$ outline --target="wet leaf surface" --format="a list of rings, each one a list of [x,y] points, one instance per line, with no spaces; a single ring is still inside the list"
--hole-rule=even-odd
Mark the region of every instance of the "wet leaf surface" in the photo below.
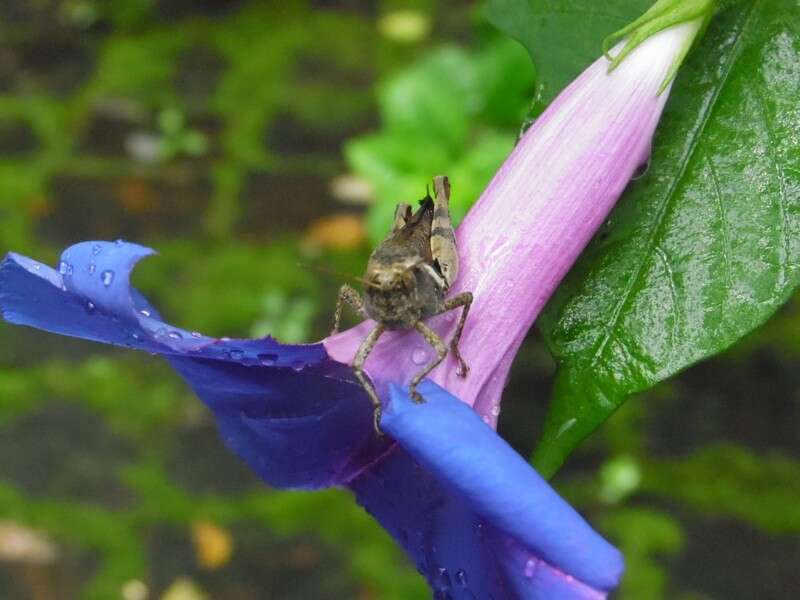
[[[715,20],[698,50],[682,68],[655,139],[650,168],[645,176],[631,184],[606,226],[589,247],[547,307],[539,322],[559,365],[553,401],[534,461],[547,474],[552,474],[576,444],[613,413],[631,393],[644,390],[705,357],[721,351],[765,320],[788,299],[797,284],[800,270],[800,142],[800,33],[794,25],[800,17],[799,6],[777,1],[744,3]]]

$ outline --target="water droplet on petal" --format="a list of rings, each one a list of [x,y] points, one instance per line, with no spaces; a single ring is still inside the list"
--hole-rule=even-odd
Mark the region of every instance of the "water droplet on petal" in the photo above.
[[[296,371],[301,371],[304,367],[305,369],[306,364],[303,360],[297,359],[298,360],[294,360],[291,364],[292,369]]]
[[[531,579],[535,574],[538,567],[538,560],[532,558],[527,560],[524,567],[523,573],[526,578]]]
[[[443,567],[438,567],[434,569],[433,578],[433,587],[438,591],[448,591],[451,587],[451,581],[449,573],[447,569]]]
[[[266,353],[263,354],[259,354],[257,357],[260,363],[265,366],[272,366],[276,364],[279,357],[276,354]]]
[[[218,339],[223,342],[227,342],[231,340],[231,338],[229,337],[222,337]]]
[[[39,271],[41,267],[41,265],[39,264],[35,264],[34,263],[33,268],[35,271]]]
[[[197,331],[192,331],[190,335],[194,338],[201,338],[202,336],[203,335],[199,332]]]
[[[649,157],[647,161],[637,166],[634,173],[631,178],[634,180],[642,178],[648,171],[650,166],[650,161]]]
[[[229,355],[230,359],[237,361],[242,359],[244,356],[244,352],[238,349],[234,349],[229,352]]]
[[[145,310],[143,309],[139,311],[140,313],[141,314],[146,317],[150,317],[151,313],[147,310]]]
[[[61,260],[59,264],[59,268],[58,270],[61,275],[66,275],[68,272],[69,268],[69,264],[65,261]]]
[[[94,303],[90,301],[89,300],[86,304],[86,309],[89,314],[95,313],[96,307]]]
[[[102,271],[101,278],[102,283],[105,287],[109,287],[112,283],[114,279],[114,272],[110,270]]]
[[[182,335],[177,331],[172,331],[168,332],[168,337],[174,339],[182,339]]]
[[[458,585],[465,587],[468,585],[468,579],[466,571],[463,569],[459,569],[455,574],[455,579]]]
[[[90,263],[88,266],[88,272],[91,276],[92,275],[94,274],[96,270],[96,266],[94,263]]]
[[[99,255],[102,250],[102,247],[98,244],[94,244],[91,251],[94,256]]]
[[[496,405],[492,407],[491,412],[492,416],[497,417],[500,415],[501,410],[499,405]]]
[[[487,425],[491,425],[492,421],[492,420],[488,415],[484,415],[483,414],[482,419]]]
[[[119,238],[115,240],[115,245],[120,246],[121,246],[125,243],[123,239],[121,238]]]
[[[132,333],[132,338],[135,339],[133,340],[138,342],[141,340],[141,336],[137,333],[133,332],[135,333]]]
[[[413,350],[411,358],[413,363],[419,365],[425,364],[427,362],[428,354],[424,348],[419,347]]]

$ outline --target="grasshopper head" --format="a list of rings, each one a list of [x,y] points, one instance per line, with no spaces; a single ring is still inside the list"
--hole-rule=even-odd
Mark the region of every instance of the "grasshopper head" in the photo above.
[[[416,257],[398,261],[394,261],[388,264],[384,263],[370,264],[364,280],[365,285],[370,288],[386,292],[406,290],[412,288],[415,284],[415,280],[414,269],[422,262],[421,258]]]

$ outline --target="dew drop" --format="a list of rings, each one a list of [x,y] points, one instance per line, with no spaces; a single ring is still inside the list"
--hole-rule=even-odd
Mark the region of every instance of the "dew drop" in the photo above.
[[[201,338],[202,336],[203,335],[199,332],[197,331],[193,331],[189,334],[194,338]]]
[[[443,567],[438,567],[434,569],[433,578],[433,586],[438,591],[448,591],[451,587],[451,581],[449,573],[447,569]]]
[[[35,264],[34,263],[33,268],[35,271],[39,271],[41,267],[41,265],[39,264]]]
[[[488,415],[484,415],[483,414],[482,419],[487,425],[491,425],[492,421],[490,417]]]
[[[95,244],[94,246],[93,244],[92,251],[91,249],[92,254],[96,256],[100,254],[102,250],[102,248],[99,244]]]
[[[230,350],[229,355],[230,359],[237,361],[242,359],[244,355],[244,351],[237,349],[234,349]]]
[[[151,313],[147,310],[145,310],[143,309],[139,311],[140,313],[141,314],[146,317],[150,317]]]
[[[296,371],[301,371],[306,365],[306,364],[303,360],[297,359],[298,360],[294,360],[291,364],[292,369]]]
[[[218,339],[223,342],[228,342],[232,339],[229,337],[222,337]]]
[[[89,274],[92,275],[94,274],[96,270],[96,266],[94,263],[90,263],[88,266],[88,270],[87,268]]]
[[[110,270],[102,271],[101,278],[102,283],[105,287],[109,287],[112,283],[114,279],[114,272]]]
[[[168,332],[168,337],[174,339],[182,339],[182,335],[177,331],[172,331]]]
[[[426,364],[428,355],[425,349],[419,347],[413,350],[411,358],[413,363],[419,365]]]
[[[141,336],[137,333],[133,332],[135,333],[132,333],[132,337],[134,341],[138,342],[141,340]]]
[[[529,579],[533,578],[536,572],[538,565],[538,561],[532,558],[527,560],[524,567],[523,573],[526,578]]]
[[[497,417],[500,415],[501,410],[499,405],[496,405],[492,407],[491,412],[492,416]]]
[[[455,579],[458,585],[465,587],[468,585],[468,579],[466,571],[463,569],[459,569],[455,574]]]
[[[65,275],[68,273],[69,269],[69,264],[65,261],[61,260],[59,264],[59,268],[58,270],[61,275]]]
[[[121,238],[119,238],[115,240],[115,245],[117,246],[121,246],[125,243],[123,239]]]
[[[266,366],[272,366],[276,364],[279,357],[276,354],[266,353],[263,354],[259,354],[257,357],[261,365]]]
[[[89,300],[86,304],[86,311],[90,314],[94,313],[96,309],[96,307],[94,303],[90,301]]]

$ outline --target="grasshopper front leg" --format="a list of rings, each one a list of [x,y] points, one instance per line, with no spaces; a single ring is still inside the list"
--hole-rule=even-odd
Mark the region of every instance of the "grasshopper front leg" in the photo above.
[[[360,295],[353,287],[348,284],[343,284],[340,288],[337,301],[334,318],[334,326],[331,335],[335,335],[339,331],[341,316],[345,303],[349,305],[356,312],[363,318],[367,318],[364,307],[363,301]]]
[[[409,386],[409,394],[415,402],[423,402],[422,396],[415,390],[420,381],[443,361],[447,354],[447,347],[437,333],[420,321],[414,322],[414,327],[426,340],[435,350],[437,354],[436,358],[421,371],[411,379]]]
[[[379,323],[363,341],[358,349],[352,365],[355,374],[370,398],[374,407],[374,426],[375,430],[378,434],[382,433],[379,427],[380,420],[382,412],[382,406],[380,400],[374,387],[363,371],[363,366],[368,356],[376,344],[378,339],[385,330],[385,326]]]

